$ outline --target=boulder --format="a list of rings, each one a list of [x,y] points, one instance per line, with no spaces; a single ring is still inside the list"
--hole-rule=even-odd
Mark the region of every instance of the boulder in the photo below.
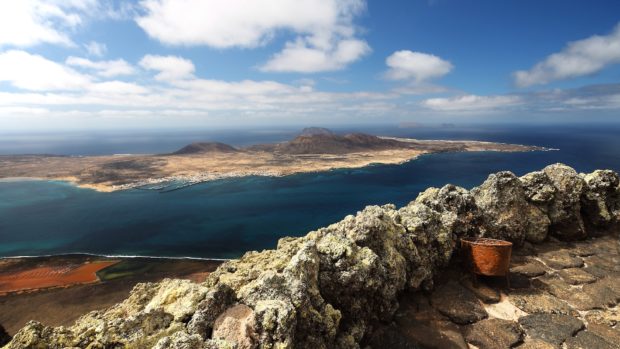
[[[474,198],[484,217],[483,235],[487,237],[509,240],[519,246],[526,238],[530,241],[539,242],[545,239],[547,235],[547,229],[550,223],[548,218],[544,212],[526,200],[525,191],[519,179],[511,172],[505,171],[490,175],[482,185],[472,190]]]
[[[553,199],[549,204],[548,213],[551,222],[550,229],[551,234],[563,240],[573,240],[585,238],[587,235],[581,213],[581,197],[585,187],[585,182],[577,173],[574,169],[562,164],[556,164],[545,167],[543,171],[551,181],[556,189]]]
[[[459,237],[464,236],[473,236],[478,233],[482,220],[482,214],[476,204],[474,197],[464,188],[453,185],[446,185],[440,189],[436,188],[430,188],[419,194],[415,201],[424,205],[439,213],[441,217],[442,224]]]
[[[551,180],[544,171],[536,171],[527,174],[519,178],[523,186],[525,195],[527,200],[541,208],[544,212],[548,212],[548,206],[553,200],[557,191],[556,188]]]
[[[609,170],[597,170],[589,174],[584,175],[585,188],[581,198],[582,212],[585,223],[588,230],[591,235],[604,233],[617,227],[620,220],[620,191],[618,190],[620,182],[620,178],[616,172]]]

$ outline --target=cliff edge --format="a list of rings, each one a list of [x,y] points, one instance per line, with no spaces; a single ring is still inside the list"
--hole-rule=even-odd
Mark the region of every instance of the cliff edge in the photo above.
[[[394,205],[371,206],[332,225],[311,232],[304,237],[280,239],[277,249],[246,253],[242,258],[224,263],[201,284],[169,279],[156,283],[138,284],[125,301],[106,310],[87,313],[71,327],[50,328],[32,321],[17,333],[5,348],[188,348],[359,348],[368,338],[377,323],[391,321],[399,306],[398,295],[405,291],[433,288],[433,278],[450,260],[461,236],[485,236],[511,240],[518,245],[526,242],[539,243],[551,237],[561,240],[576,240],[618,229],[620,225],[620,182],[618,174],[609,170],[598,170],[588,174],[579,174],[568,166],[556,164],[521,177],[509,172],[493,173],[482,185],[469,191],[453,185],[428,189],[406,206],[397,209]]]

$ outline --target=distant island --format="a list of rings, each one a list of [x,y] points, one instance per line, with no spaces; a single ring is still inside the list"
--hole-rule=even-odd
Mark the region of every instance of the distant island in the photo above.
[[[423,140],[376,136],[362,133],[338,134],[324,128],[313,127],[304,129],[296,138],[286,142],[271,144],[261,144],[240,148],[217,142],[192,143],[170,154],[85,156],[35,155],[16,155],[0,156],[0,178],[28,178],[69,181],[79,186],[105,192],[135,188],[154,189],[176,188],[216,179],[256,175],[263,176],[283,176],[297,173],[326,171],[341,168],[358,168],[374,164],[399,164],[413,159],[422,154],[445,152],[488,151],[514,152],[540,150],[545,148],[533,146],[476,141]]]

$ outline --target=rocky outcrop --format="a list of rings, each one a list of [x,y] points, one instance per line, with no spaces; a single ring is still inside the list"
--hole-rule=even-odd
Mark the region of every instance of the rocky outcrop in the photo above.
[[[247,253],[241,258],[224,263],[201,284],[178,280],[138,284],[125,301],[106,310],[88,313],[70,327],[49,328],[33,321],[18,332],[6,348],[190,348],[359,348],[362,343],[375,340],[378,336],[371,336],[377,324],[391,321],[398,307],[398,295],[407,290],[431,289],[438,270],[447,265],[456,249],[458,237],[480,235],[511,240],[518,244],[524,241],[541,242],[550,234],[560,239],[571,240],[586,237],[590,228],[607,229],[619,223],[618,198],[620,194],[617,175],[609,170],[580,175],[565,165],[557,164],[519,178],[509,172],[494,173],[479,187],[471,191],[451,185],[426,190],[414,201],[398,210],[394,205],[371,206],[332,225],[314,231],[303,237],[281,239],[276,249]],[[444,312],[466,324],[486,317],[486,312],[478,308],[474,320],[448,309]],[[448,294],[469,294],[467,289],[456,283],[444,292]],[[485,327],[471,327],[471,338],[482,337]],[[508,342],[520,338],[520,333],[506,336]],[[532,325],[540,319],[532,316]]]

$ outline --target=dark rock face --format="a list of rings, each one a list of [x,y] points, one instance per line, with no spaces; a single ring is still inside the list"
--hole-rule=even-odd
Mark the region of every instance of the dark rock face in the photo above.
[[[585,238],[589,226],[605,229],[617,224],[619,214],[617,175],[607,170],[581,176],[565,165],[557,164],[519,178],[508,172],[499,172],[471,191],[451,185],[426,190],[414,201],[399,209],[393,205],[371,206],[332,225],[313,231],[300,238],[281,238],[276,249],[247,253],[241,258],[224,263],[201,284],[172,279],[137,285],[126,300],[106,310],[86,314],[71,327],[48,327],[36,322],[29,323],[14,336],[7,348],[177,348],[197,349],[212,348],[359,348],[361,343],[376,343],[373,334],[380,324],[411,322],[410,330],[396,334],[389,327],[375,339],[392,337],[394,347],[426,346],[441,342],[444,348],[467,348],[459,327],[447,319],[463,325],[479,322],[469,328],[471,340],[486,343],[485,334],[494,331],[506,342],[514,342],[519,329],[501,321],[480,321],[488,316],[476,295],[454,279],[438,287],[431,297],[432,309],[428,318],[400,316],[398,297],[401,293],[433,289],[434,277],[448,264],[457,249],[459,237],[483,235],[520,243],[525,240],[535,243],[547,239],[547,232],[561,241]],[[607,241],[591,249],[585,244],[571,253],[561,250],[561,243],[549,243],[555,250],[544,250],[525,242],[544,264],[521,257],[526,264],[512,269],[510,297],[517,307],[531,314],[521,318],[519,322],[528,335],[526,346],[538,340],[558,345],[581,329],[584,323],[572,317],[576,309],[589,311],[589,322],[607,324],[620,322],[616,312],[606,307],[620,302],[618,279],[605,277],[620,272],[620,261],[616,254],[605,252],[618,246]],[[536,276],[541,288],[531,292],[529,279]],[[478,292],[478,297],[492,303],[498,296]],[[349,137],[347,142],[373,141],[358,135]],[[434,340],[425,341],[424,334],[433,332]],[[570,292],[571,287],[582,287],[585,292]],[[584,265],[585,258],[589,267],[581,271],[573,270]]]
[[[2,325],[0,325],[0,347],[5,345],[6,344],[10,341],[11,341],[11,338]]]
[[[584,324],[579,320],[571,316],[554,314],[534,314],[525,316],[519,319],[519,322],[525,331],[531,338],[540,339],[544,341],[558,346],[570,337],[571,337],[584,327]]]
[[[368,346],[372,349],[392,348],[395,349],[423,349],[423,348],[408,338],[399,331],[394,325],[381,328],[374,333],[369,341]]]

